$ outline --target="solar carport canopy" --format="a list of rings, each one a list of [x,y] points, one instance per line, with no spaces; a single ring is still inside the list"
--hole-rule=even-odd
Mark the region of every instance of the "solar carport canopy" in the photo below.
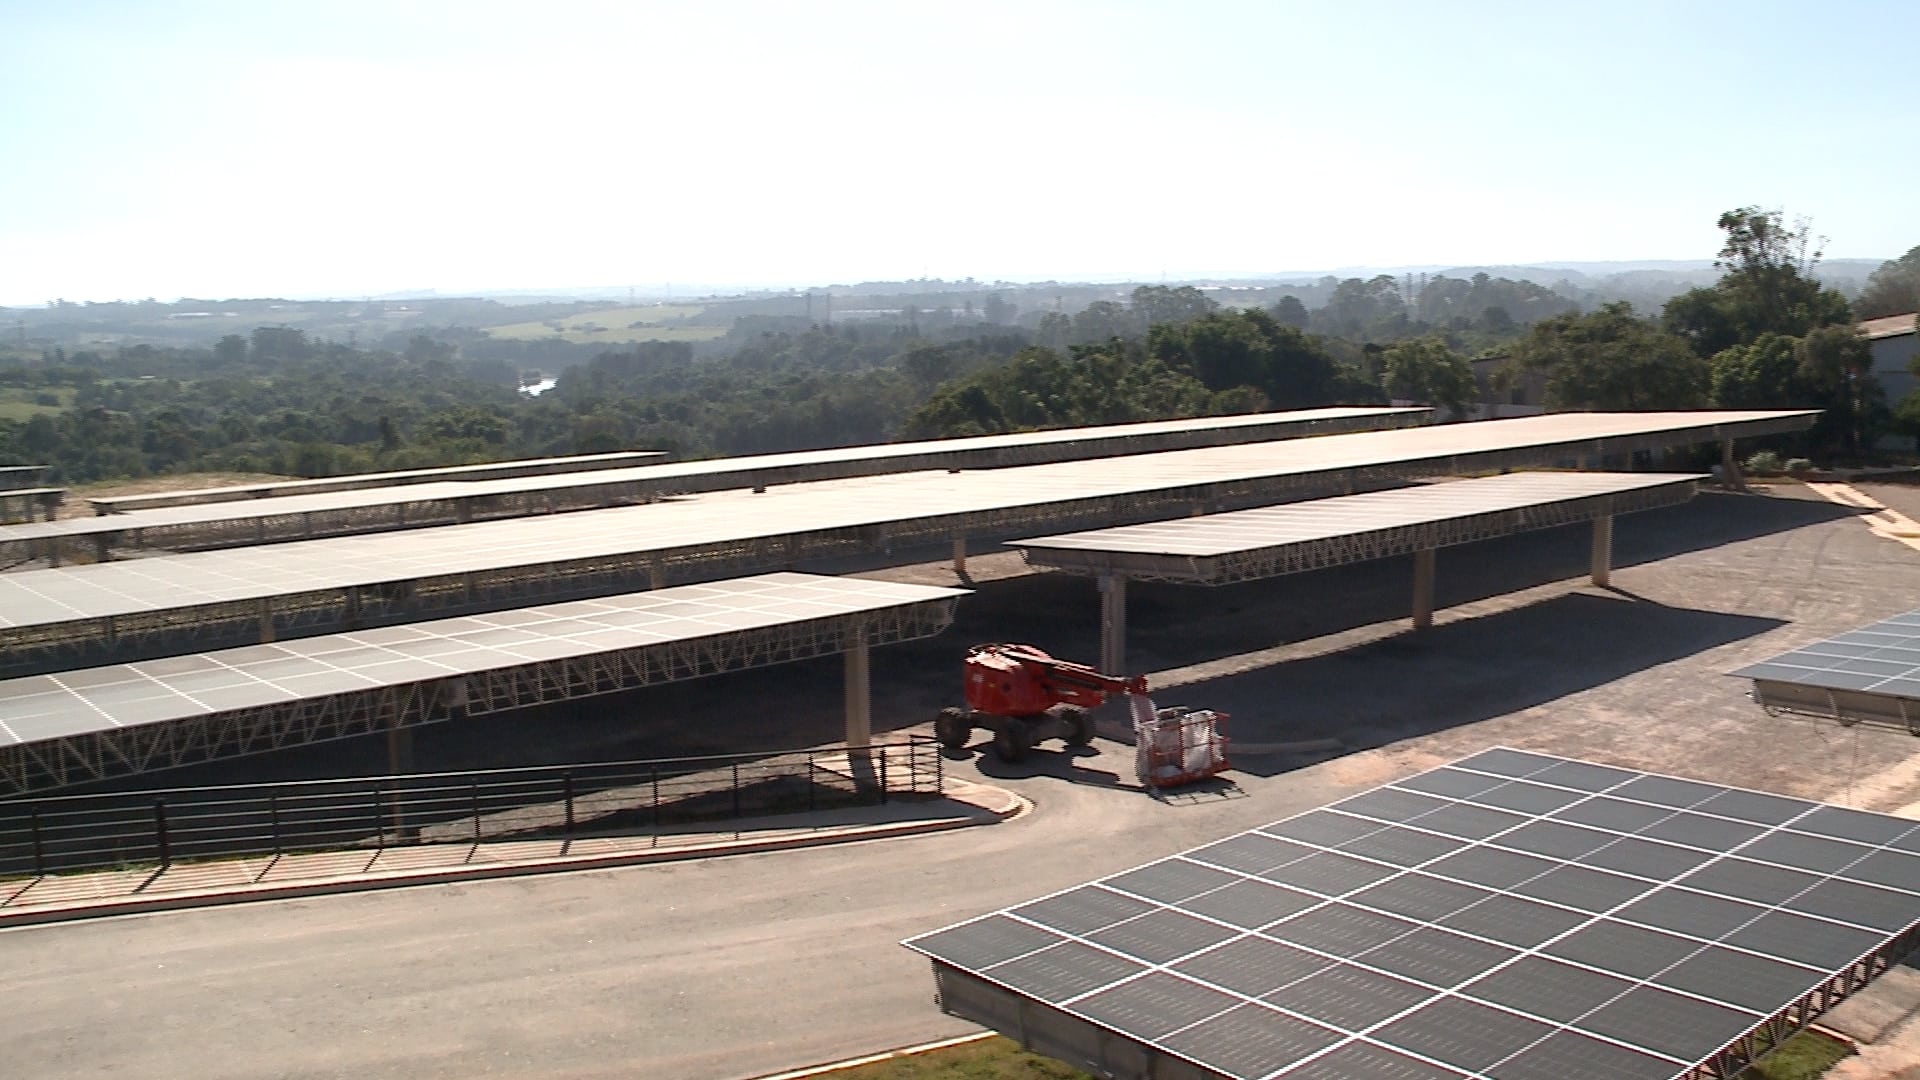
[[[1344,564],[1588,520],[1595,517],[1683,503],[1691,498],[1702,475],[1692,474],[1578,473],[1540,472],[1487,477],[1009,542],[1033,565],[1090,574],[1117,573],[1133,579],[1217,584]]]
[[[1846,724],[1861,723],[1904,730],[1920,736],[1920,613],[1920,609],[1801,647],[1730,673],[1734,676],[1753,679],[1753,700],[1771,710],[1829,718]]]
[[[951,623],[955,601],[967,590],[790,573],[773,574],[119,665],[0,681],[0,791],[18,792],[445,719],[452,713],[475,715],[848,651],[854,647],[931,637]]]
[[[152,530],[151,545],[164,548],[169,531],[186,534],[226,525],[239,543],[249,538],[237,525],[267,519],[302,518],[301,527],[332,532],[372,531],[408,523],[429,524],[428,504],[459,503],[461,512],[472,517],[512,517],[537,512],[542,499],[570,508],[670,493],[688,493],[935,468],[986,468],[1252,441],[1326,432],[1347,432],[1421,422],[1431,411],[1423,408],[1336,408],[1331,408],[852,447],[485,480],[431,482],[379,488],[284,495],[269,501],[203,503],[0,528],[0,544],[92,536],[133,536],[137,530]]]
[[[1324,1080],[1663,1080],[1728,1076],[1884,970],[1914,945],[1920,914],[1920,823],[1806,801],[1501,748],[1488,751],[1280,822],[905,942],[932,959],[943,1007],[1108,1077]]]

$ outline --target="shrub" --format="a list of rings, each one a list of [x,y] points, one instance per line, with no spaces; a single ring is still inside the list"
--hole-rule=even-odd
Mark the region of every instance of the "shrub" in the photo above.
[[[1744,470],[1750,475],[1776,475],[1782,472],[1783,467],[1781,457],[1772,450],[1761,450],[1750,456],[1743,465]]]
[[[1800,473],[1812,471],[1814,467],[1810,459],[1803,458],[1791,458],[1786,461],[1784,467],[1788,473]]]

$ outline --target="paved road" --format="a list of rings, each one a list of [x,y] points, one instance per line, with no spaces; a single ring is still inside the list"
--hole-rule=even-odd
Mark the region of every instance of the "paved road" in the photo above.
[[[1761,716],[1722,672],[1750,660],[1911,607],[1920,590],[1920,557],[1825,504],[1780,497],[1715,497],[1621,523],[1616,593],[1581,586],[1585,535],[1573,529],[1441,555],[1441,626],[1419,643],[1370,622],[1405,606],[1406,561],[1229,590],[1139,589],[1134,612],[1136,654],[1180,671],[1187,703],[1227,706],[1247,741],[1336,734],[1362,750],[1304,769],[1277,758],[1243,760],[1245,796],[1166,806],[1108,783],[1130,760],[1123,747],[1092,758],[1041,753],[1031,769],[956,762],[1033,798],[1037,812],[1016,822],[932,837],[706,862],[192,912],[0,933],[0,967],[8,977],[0,1029],[12,1073],[23,1076],[257,1077],[618,1076],[730,1080],[967,1031],[934,1009],[926,967],[894,944],[899,938],[1303,809],[1412,769],[1498,742],[1795,793],[1901,807],[1920,798],[1910,739]],[[985,582],[952,638],[1028,637],[1036,624],[1075,644],[1092,641],[1092,606],[1076,607],[1079,583],[1008,578]],[[932,646],[903,662],[878,656],[882,714],[911,715],[942,695],[913,666],[943,661]],[[784,683],[709,690],[710,715],[766,708],[765,695],[812,687],[806,671]]]

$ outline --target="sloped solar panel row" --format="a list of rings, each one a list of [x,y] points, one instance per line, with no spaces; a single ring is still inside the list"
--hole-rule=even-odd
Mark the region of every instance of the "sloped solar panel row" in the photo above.
[[[397,626],[134,663],[0,681],[0,744],[28,743],[118,727],[151,724],[302,699],[459,676],[532,663],[682,641],[956,598],[965,590],[791,573],[777,573],[712,583]]]
[[[1501,748],[1216,843],[907,942],[937,963],[1199,1065],[1220,1076],[1240,1078],[1495,1077],[1505,1080],[1681,1077],[1813,989],[1920,923],[1920,826],[1911,821],[1754,792]]]
[[[1892,697],[1920,699],[1920,611],[1912,611],[1802,647],[1732,672],[1733,676],[1786,683],[1797,686],[1852,691]]]

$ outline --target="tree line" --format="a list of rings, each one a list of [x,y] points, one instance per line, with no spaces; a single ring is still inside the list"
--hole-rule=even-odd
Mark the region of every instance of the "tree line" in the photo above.
[[[0,369],[0,461],[54,465],[63,483],[207,469],[313,475],[648,447],[693,457],[1336,404],[1426,403],[1459,417],[1479,395],[1472,359],[1495,369],[1494,390],[1534,380],[1553,409],[1822,408],[1824,417],[1806,442],[1807,452],[1859,456],[1886,430],[1920,431],[1920,407],[1884,401],[1848,301],[1814,276],[1821,255],[1805,221],[1788,224],[1780,211],[1745,207],[1721,215],[1720,279],[1670,299],[1656,316],[1613,302],[1584,313],[1551,289],[1498,277],[1329,280],[1324,304],[1311,310],[1290,294],[1267,306],[1230,308],[1193,286],[1139,286],[1128,296],[1005,326],[979,311],[943,318],[831,323],[772,318],[735,328],[723,353],[663,341],[604,351],[562,370],[553,389],[535,398],[518,392],[520,365],[462,335],[415,335],[398,347],[366,348],[312,337],[297,328],[263,326],[203,348],[143,345],[47,353]],[[1859,311],[1900,307],[1920,274],[1920,247],[1874,275]]]

